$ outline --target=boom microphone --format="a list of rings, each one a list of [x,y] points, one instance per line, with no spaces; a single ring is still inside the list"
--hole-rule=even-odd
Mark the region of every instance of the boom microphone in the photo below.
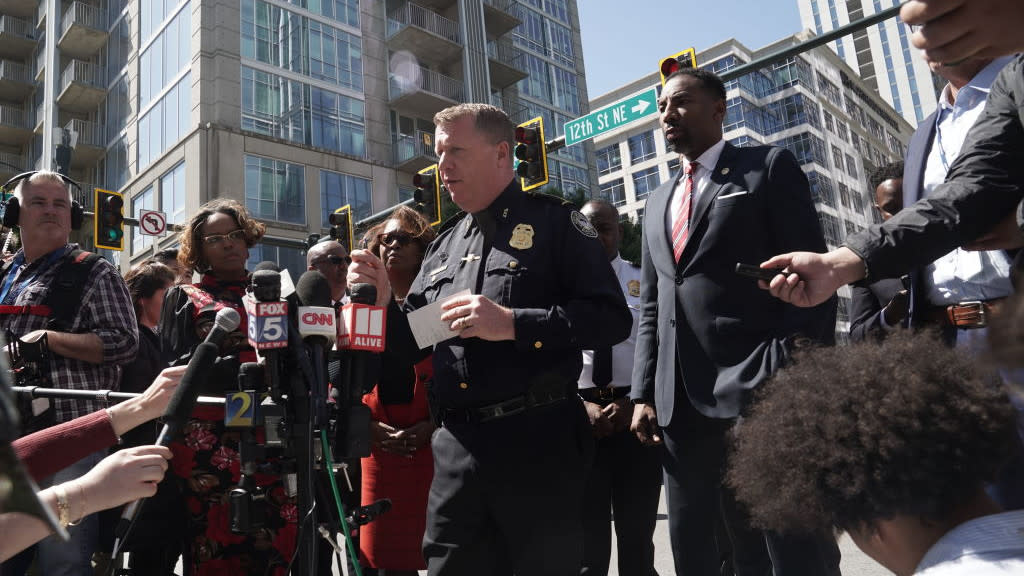
[[[219,353],[219,345],[230,332],[237,328],[240,322],[240,315],[232,308],[222,308],[216,315],[213,328],[202,343],[198,346],[192,356],[177,388],[169,403],[164,416],[165,424],[156,441],[157,445],[168,446],[182,430],[195,406],[199,393],[209,378]],[[117,554],[143,499],[128,504],[125,508],[115,532],[117,537],[114,548],[114,556]]]

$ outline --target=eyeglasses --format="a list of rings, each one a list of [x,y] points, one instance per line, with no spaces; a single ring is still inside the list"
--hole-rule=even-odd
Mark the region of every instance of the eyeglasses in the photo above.
[[[328,255],[323,258],[319,259],[313,262],[314,265],[318,265],[323,264],[328,262],[333,265],[338,266],[343,266],[347,267],[351,262],[351,258],[346,256],[344,257],[336,255]]]
[[[241,229],[237,229],[225,234],[216,234],[204,236],[203,239],[204,244],[209,245],[216,245],[226,240],[229,240],[233,242],[242,241],[245,239],[245,231]]]
[[[413,236],[407,232],[401,231],[392,231],[384,233],[378,235],[378,241],[383,244],[388,245],[393,245],[404,246],[412,242]]]

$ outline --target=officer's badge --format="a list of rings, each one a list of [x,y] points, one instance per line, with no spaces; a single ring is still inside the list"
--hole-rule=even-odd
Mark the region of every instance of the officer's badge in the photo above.
[[[525,250],[531,248],[533,244],[534,229],[531,225],[520,223],[515,226],[513,230],[509,245],[514,248],[521,250]]]
[[[627,289],[629,296],[634,297],[640,297],[640,282],[637,280],[630,280],[627,284]]]
[[[597,238],[598,234],[595,228],[591,224],[588,218],[578,211],[572,211],[570,218],[573,225],[577,230],[585,236],[593,238]]]

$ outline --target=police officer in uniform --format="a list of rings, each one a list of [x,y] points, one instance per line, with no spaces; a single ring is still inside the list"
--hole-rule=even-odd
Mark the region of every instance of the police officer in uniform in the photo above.
[[[629,398],[639,316],[641,271],[638,265],[622,259],[619,253],[622,231],[618,211],[606,200],[592,200],[581,209],[595,229],[624,294],[633,319],[630,337],[618,344],[600,349],[583,351],[583,370],[578,384],[596,443],[594,462],[587,479],[584,505],[584,559],[581,574],[588,576],[607,576],[609,567],[611,546],[611,515],[614,511],[618,573],[642,576],[655,576],[653,536],[661,490],[661,447],[644,447],[630,430],[632,407]]]
[[[583,546],[581,515],[586,465],[593,447],[586,416],[575,390],[581,367],[581,350],[612,346],[629,336],[631,317],[614,274],[587,218],[552,197],[523,192],[513,175],[513,125],[502,110],[485,104],[462,104],[441,111],[434,117],[440,176],[455,203],[463,210],[428,248],[419,273],[401,309],[393,302],[381,262],[366,251],[353,251],[348,283],[373,283],[378,289],[378,305],[388,305],[387,347],[413,361],[431,352],[415,345],[405,313],[441,300],[440,321],[449,327],[453,336],[433,347],[434,380],[431,386],[431,404],[439,427],[432,439],[435,469],[428,505],[424,551],[430,576],[510,574],[567,576],[579,573]]]

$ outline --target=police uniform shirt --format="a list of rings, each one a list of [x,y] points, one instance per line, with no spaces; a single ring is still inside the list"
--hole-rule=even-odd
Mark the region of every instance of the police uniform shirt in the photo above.
[[[572,394],[581,370],[581,349],[615,345],[628,335],[631,318],[622,293],[593,227],[582,214],[567,207],[561,198],[523,192],[514,179],[481,215],[464,215],[430,245],[403,308],[408,312],[468,289],[514,311],[515,340],[495,341],[456,337],[437,344],[433,352],[434,378],[431,398],[439,408],[480,407],[520,396],[541,380],[558,382]],[[389,317],[389,348],[393,343],[392,326],[408,339],[403,313]],[[394,342],[408,351],[409,339]]]
[[[640,280],[641,272],[640,267],[624,260],[618,254],[611,263],[611,267],[615,272],[632,316],[632,326],[629,338],[612,347],[612,380],[608,386],[627,388],[631,387],[631,380],[639,317],[640,295]],[[579,389],[595,388],[592,380],[593,360],[593,350],[583,350],[583,366],[578,385]]]

